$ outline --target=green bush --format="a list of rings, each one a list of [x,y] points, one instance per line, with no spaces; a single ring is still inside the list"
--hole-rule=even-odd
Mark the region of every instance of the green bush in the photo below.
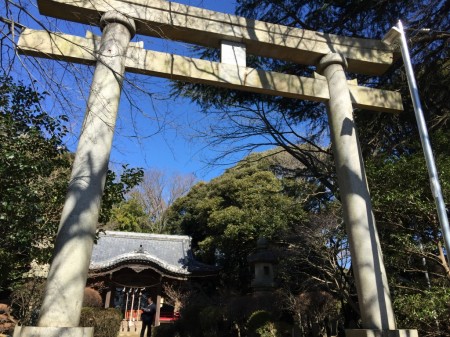
[[[180,336],[177,330],[177,328],[175,324],[161,324],[161,325],[153,329],[152,337],[176,337]]]
[[[81,313],[80,326],[87,327],[94,327],[94,337],[114,337],[118,335],[122,318],[121,313],[115,309],[111,308],[110,309],[92,308],[83,308]]]
[[[270,323],[273,323],[273,319],[271,314],[267,311],[263,310],[259,310],[254,312],[250,315],[250,316],[247,322],[246,326],[248,333],[249,336],[254,337],[259,337],[260,335],[259,330]]]
[[[438,327],[443,336],[450,334],[450,327],[448,323],[448,319],[450,312],[450,290],[446,287],[433,287],[432,289],[418,293],[397,295],[394,301],[394,308],[396,313],[399,326],[418,329],[420,336],[431,335],[436,331]]]
[[[257,336],[262,337],[288,337],[292,336],[292,332],[293,326],[290,324],[285,322],[279,321],[274,322],[270,321],[269,321],[255,331],[260,335]]]
[[[275,323],[268,321],[270,322],[265,323],[262,327],[258,328],[256,331],[260,337],[277,337],[279,336],[276,325]]]
[[[217,330],[218,326],[223,319],[223,310],[220,308],[216,306],[208,306],[201,310],[200,315],[200,323],[203,330],[204,331],[213,330]]]
[[[196,336],[200,337],[204,335],[203,334],[201,325],[200,320],[200,316],[199,314],[203,307],[200,305],[190,305],[186,307],[181,311],[181,317],[178,323],[179,325],[180,331],[183,336]]]

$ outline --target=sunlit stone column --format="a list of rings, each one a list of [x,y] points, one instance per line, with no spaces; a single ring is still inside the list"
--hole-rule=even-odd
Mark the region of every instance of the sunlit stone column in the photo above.
[[[79,325],[80,316],[87,276],[100,208],[100,204],[105,182],[123,80],[126,51],[130,40],[135,33],[135,23],[123,15],[113,11],[104,14],[101,19],[103,30],[97,62],[93,78],[85,117],[73,166],[65,203],[56,240],[53,259],[48,276],[44,300],[41,309],[37,327],[24,327],[21,332],[17,332],[17,336],[86,336],[92,333],[92,329],[70,329]]]
[[[328,82],[330,96],[328,110],[328,115],[333,151],[337,173],[344,218],[350,246],[352,262],[363,326],[364,328],[384,331],[396,329],[389,290],[375,223],[372,211],[371,201],[367,184],[365,171],[353,116],[353,109],[345,72],[346,62],[340,54],[330,54],[323,57],[318,68],[319,72],[325,76]]]

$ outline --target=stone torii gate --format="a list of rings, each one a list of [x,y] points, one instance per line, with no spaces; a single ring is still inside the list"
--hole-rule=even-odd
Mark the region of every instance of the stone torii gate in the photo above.
[[[47,336],[91,337],[93,332],[91,328],[78,327],[83,296],[109,158],[123,79],[125,71],[214,85],[222,87],[323,102],[327,104],[331,136],[346,229],[348,234],[361,314],[364,330],[347,330],[347,336],[417,336],[417,330],[398,330],[396,326],[362,159],[353,117],[353,107],[377,111],[398,112],[402,110],[401,96],[396,92],[360,87],[353,81],[347,81],[345,71],[373,75],[382,74],[393,61],[393,50],[381,41],[343,37],[257,21],[161,0],[37,0],[41,14],[77,22],[101,26],[103,31],[101,39],[90,34],[84,38],[62,34],[27,29],[21,34],[18,46],[19,52],[29,55],[95,65],[90,94],[55,246],[54,258],[49,273],[45,295],[36,327],[16,327],[14,337]],[[161,37],[222,49],[222,62],[213,62],[146,50],[138,43],[128,42],[136,34]],[[309,78],[259,70],[246,67],[245,57],[246,53],[275,58],[317,67],[319,75]]]

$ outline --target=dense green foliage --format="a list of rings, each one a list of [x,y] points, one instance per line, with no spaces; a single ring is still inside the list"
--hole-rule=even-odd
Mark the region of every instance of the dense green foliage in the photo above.
[[[148,215],[145,211],[144,205],[140,201],[136,192],[133,192],[128,195],[127,199],[116,205],[112,208],[111,213],[111,217],[110,221],[105,228],[112,229],[120,231],[133,232],[144,232],[147,227],[148,229]]]
[[[155,330],[153,332],[153,337],[174,337],[179,336],[179,333],[177,333],[177,326],[172,324],[163,324],[153,329]]]
[[[37,93],[30,87],[15,83],[9,78],[1,78],[0,89],[0,183],[2,191],[2,198],[0,216],[0,290],[10,281],[19,279],[27,269],[33,258],[42,261],[48,259],[48,251],[44,251],[42,246],[48,246],[48,239],[54,235],[61,208],[61,202],[64,198],[70,164],[70,159],[62,144],[66,130],[62,122],[66,120],[65,115],[56,120],[41,110],[40,102],[44,95]]]
[[[2,194],[0,210],[0,292],[7,290],[16,282],[20,282],[23,274],[29,270],[32,261],[39,263],[48,263],[52,250],[52,241],[56,233],[65,196],[73,155],[66,150],[63,141],[67,131],[65,125],[67,116],[50,117],[42,108],[40,104],[45,97],[45,93],[38,93],[32,87],[17,83],[6,77],[0,77],[0,183]],[[142,170],[133,168],[124,167],[118,180],[114,172],[108,172],[101,212],[100,221],[108,221],[111,207],[124,199],[125,194],[142,179]]]
[[[276,313],[272,322],[251,331],[261,334],[278,334],[284,323],[292,327],[293,322],[306,335],[322,329],[335,330],[338,326],[359,327],[360,321],[356,291],[353,280],[347,239],[343,228],[337,200],[322,200],[315,185],[304,180],[279,174],[279,164],[294,167],[281,152],[270,157],[268,152],[251,156],[209,183],[201,183],[195,186],[187,196],[177,200],[170,210],[170,218],[174,232],[192,235],[196,256],[206,262],[218,264],[223,267],[221,292],[225,291],[224,295],[214,295],[212,302],[227,303],[223,320],[213,324],[222,328],[215,331],[232,331],[231,322],[246,336],[249,330],[248,320],[252,311],[243,309],[251,303],[254,308],[263,308],[254,297],[242,296],[249,288],[250,275],[246,258],[255,247],[255,233],[263,234],[270,238],[279,258],[277,283],[279,288],[277,295],[280,310],[292,316],[290,321]],[[429,188],[422,155],[419,150],[413,155],[401,156],[394,160],[368,159],[368,167],[375,209],[399,327],[417,328],[424,336],[441,336],[449,332],[445,317],[449,315],[448,281],[445,262],[439,254],[437,242],[441,239]],[[193,333],[201,324],[200,308],[195,301],[183,311],[183,331]],[[444,186],[448,185],[448,157],[438,155],[438,164],[443,169],[441,177]],[[239,295],[231,302],[225,289]],[[260,217],[254,215],[259,208],[265,214]],[[440,140],[447,144],[446,136]]]
[[[359,311],[355,287],[352,275],[348,243],[342,224],[338,201],[328,199],[315,184],[280,172],[280,165],[295,169],[295,161],[285,159],[289,156],[282,152],[273,155],[269,152],[252,155],[210,182],[197,184],[185,197],[178,199],[170,210],[169,218],[174,232],[192,235],[196,255],[205,262],[222,266],[222,290],[228,288],[242,294],[248,291],[250,275],[246,258],[255,247],[255,241],[259,234],[269,237],[279,256],[278,279],[283,308],[292,314],[292,319],[306,332],[325,327],[324,322],[340,322],[346,326],[359,326]],[[435,289],[449,287],[446,275],[446,263],[439,254],[437,242],[441,239],[434,206],[429,188],[423,155],[419,150],[412,155],[403,155],[394,160],[380,160],[381,156],[369,158],[367,166],[371,183],[375,212],[379,225],[385,259],[400,327],[418,327],[424,335],[431,336],[435,335],[436,317],[439,321],[448,314],[448,296],[438,296],[419,311],[412,309],[421,305],[420,299],[424,293],[429,293],[426,275],[430,277],[430,285]],[[443,169],[441,177],[444,187],[450,182],[448,156],[438,154],[438,164]],[[441,332],[445,333],[446,325],[440,322]],[[448,144],[447,138],[442,136],[441,141]],[[422,257],[426,258],[427,263],[423,264]],[[411,310],[418,313],[411,316]]]
[[[274,320],[270,312],[263,310],[259,310],[254,312],[253,312],[248,319],[247,324],[248,333],[250,337],[259,337],[259,333],[257,331],[265,326],[270,322],[274,321]]]
[[[118,310],[110,308],[111,309],[91,308],[86,307],[82,309],[80,321],[80,326],[87,327],[94,327],[94,337],[106,337],[117,336],[122,320],[122,314]]]
[[[422,292],[406,293],[402,296],[396,296],[394,303],[397,315],[397,317],[403,326],[413,326],[427,335],[444,336],[448,335],[450,328],[449,320],[448,319],[449,315],[450,291],[448,287],[434,287]]]
[[[116,173],[110,170],[108,170],[102,201],[101,210],[99,217],[99,222],[103,224],[107,223],[110,220],[113,213],[113,206],[120,204],[125,200],[127,194],[137,185],[141,182],[144,174],[142,169],[138,168],[129,168],[128,165],[122,165],[122,171],[118,177]]]
[[[281,233],[294,226],[304,218],[306,213],[304,207],[298,200],[307,197],[307,183],[300,183],[287,179],[278,179],[270,169],[270,160],[263,160],[261,156],[254,155],[227,171],[221,176],[208,183],[200,183],[194,186],[187,196],[178,199],[170,209],[169,220],[173,233],[183,233],[191,236],[196,254],[205,262],[220,265],[223,269],[224,285],[228,287],[240,287],[243,292],[249,281],[249,271],[247,265],[247,256],[255,247],[257,239],[261,236],[274,240],[280,237]],[[297,190],[297,196],[289,195],[289,190]]]
[[[367,160],[367,164],[374,208],[392,292],[394,296],[394,307],[400,325],[417,327],[423,335],[430,336],[444,334],[449,330],[445,318],[449,313],[449,303],[448,291],[450,283],[450,274],[442,246],[443,240],[434,200],[432,195],[423,153],[417,144],[411,154],[404,154],[396,158],[381,156]],[[440,132],[435,132],[433,142],[444,200],[450,200],[450,160],[448,156],[449,136]],[[441,326],[437,330],[436,325]]]

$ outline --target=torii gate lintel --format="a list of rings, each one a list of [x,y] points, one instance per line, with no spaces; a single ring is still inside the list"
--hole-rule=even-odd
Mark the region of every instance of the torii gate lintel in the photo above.
[[[100,16],[107,11],[113,10],[124,14],[131,19],[135,20],[137,34],[185,42],[212,48],[219,48],[222,40],[238,42],[245,44],[247,52],[254,55],[290,61],[294,63],[316,66],[324,55],[331,53],[338,53],[344,55],[348,64],[348,71],[356,73],[371,75],[381,75],[388,69],[396,55],[391,47],[379,40],[340,36],[259,21],[172,2],[161,0],[38,0],[39,10],[44,15],[81,23],[98,26]]]
[[[312,78],[260,70],[230,62],[236,60],[235,55],[231,54],[228,62],[216,62],[144,49],[140,42],[129,45],[125,62],[125,68],[127,72],[155,76],[175,80],[201,83],[231,89],[241,90],[265,94],[326,103],[329,99],[329,93],[326,78],[319,76]],[[76,63],[92,65],[96,64],[100,38],[88,32],[85,38],[59,33],[51,33],[39,30],[25,29],[20,36],[18,43],[18,50],[20,54],[55,59]],[[401,96],[398,92],[360,86],[355,81],[349,81],[350,94],[354,108],[358,108],[383,112],[400,113],[403,109]],[[228,41],[222,41],[222,45],[228,45]]]

